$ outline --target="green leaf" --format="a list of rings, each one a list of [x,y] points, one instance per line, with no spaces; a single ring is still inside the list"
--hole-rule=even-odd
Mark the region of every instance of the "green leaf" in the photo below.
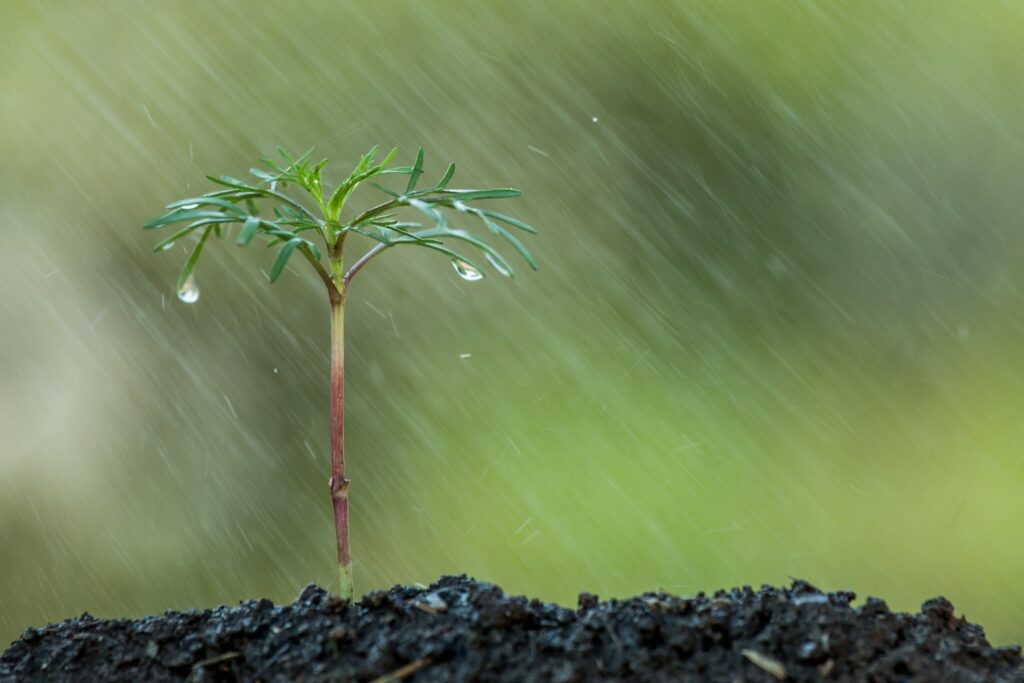
[[[300,238],[293,238],[286,242],[279,252],[270,270],[269,277],[270,282],[274,282],[279,278],[283,271],[288,260],[292,254],[304,241]]]
[[[352,231],[372,239],[383,244],[390,245],[394,243],[393,241],[375,232],[356,225],[352,225],[345,228],[344,231]]]
[[[179,240],[187,236],[197,229],[197,228],[207,224],[206,222],[198,222],[190,225],[171,236],[165,239],[156,245],[152,251],[157,252],[164,250]]]
[[[278,175],[283,175],[285,172],[285,170],[279,166],[275,160],[263,156],[260,160],[263,164],[275,171],[276,171]]]
[[[395,241],[394,244],[408,244],[431,249],[445,254],[451,258],[463,261],[482,273],[480,267],[469,258],[447,247],[439,242],[431,240],[427,241],[419,240],[415,241],[402,239],[404,240]]]
[[[259,192],[260,188],[248,184],[241,180],[228,176],[216,176],[208,175],[207,178],[213,182],[230,188]]]
[[[503,268],[508,271],[510,276],[514,276],[514,270],[501,253],[482,240],[465,231],[452,229],[443,227],[436,227],[436,228],[415,233],[418,237],[423,238],[457,239],[472,245],[489,255]]]
[[[441,190],[445,188],[453,176],[455,171],[455,164],[453,161],[448,167],[444,175],[437,185],[435,189]]]
[[[407,201],[408,205],[413,207],[419,210],[433,220],[440,226],[446,226],[447,222],[443,214],[431,203],[427,201],[416,199],[411,199]]]
[[[233,200],[250,199],[262,196],[262,190],[255,188],[251,191],[243,191],[236,189],[227,189],[210,192],[203,195],[204,198],[215,197],[229,197]]]
[[[371,151],[362,157],[359,163],[347,180],[338,186],[328,199],[327,206],[327,215],[330,220],[337,221],[347,198],[360,183],[379,174],[384,172],[384,167],[394,157],[399,149],[393,148],[380,163],[370,168],[369,164],[379,148],[375,146]],[[389,194],[393,194],[388,189],[378,188]]]
[[[212,218],[224,218],[226,222],[234,221],[239,219],[228,216],[221,212],[217,211],[187,210],[176,210],[150,221],[143,225],[143,229],[152,229],[175,223],[199,219]]]
[[[180,272],[177,282],[177,292],[182,290],[188,278],[193,272],[205,245],[213,229],[212,227],[207,227]]]
[[[165,208],[169,210],[182,209],[189,207],[196,209],[202,206],[217,206],[237,214],[243,214],[242,210],[234,203],[230,201],[216,197],[212,197],[204,196],[184,199],[169,203]]]
[[[256,216],[249,216],[245,221],[237,239],[237,244],[243,246],[248,245],[259,230],[261,225],[261,220]]]
[[[528,224],[515,218],[496,212],[490,210],[480,209],[476,210],[489,217],[506,223],[520,229],[533,234],[537,234],[537,230]]]
[[[420,147],[417,153],[415,161],[412,168],[405,192],[407,194],[413,191],[418,180],[421,174],[424,160],[424,151],[422,147]]]
[[[315,243],[303,240],[302,248],[310,250],[313,254],[316,260],[319,261],[322,259],[322,254],[320,249]]]
[[[514,188],[493,188],[489,189],[472,190],[466,189],[446,189],[442,191],[453,198],[465,201],[480,199],[507,198],[521,196],[522,192]]]
[[[381,175],[388,174],[411,174],[413,167],[411,166],[405,166],[401,167],[396,167],[388,169],[382,169],[380,173]]]
[[[313,222],[317,219],[303,206],[289,197],[273,190],[240,184],[242,185],[228,185],[232,190],[211,193],[206,196],[216,196],[225,197],[230,196],[235,199],[243,199],[259,197],[273,198],[293,208]],[[223,185],[229,180],[235,180],[224,177],[217,178],[212,176],[206,176],[211,180]]]
[[[413,223],[396,223],[383,224],[373,223],[384,230],[390,230],[398,233],[404,236],[409,237],[418,241],[423,240],[416,234],[405,229],[408,227],[420,227],[419,224]]]
[[[362,170],[366,170],[371,162],[378,152],[380,148],[380,144],[376,144],[361,158],[359,166]]]
[[[400,197],[400,195],[387,188],[384,187],[377,183],[373,182],[372,181],[371,185],[380,191],[393,197],[396,198]]]
[[[535,258],[525,245],[514,235],[507,230],[490,219],[481,211],[473,209],[473,212],[485,223],[492,233],[496,234],[502,237],[511,244],[516,251],[524,258],[533,270],[537,270],[538,266]]]
[[[280,177],[280,173],[276,174],[271,174],[257,168],[250,168],[249,173],[255,177],[263,181],[268,183],[276,181]]]

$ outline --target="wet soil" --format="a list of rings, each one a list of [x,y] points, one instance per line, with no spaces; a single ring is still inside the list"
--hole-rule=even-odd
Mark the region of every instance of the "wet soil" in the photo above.
[[[446,577],[426,588],[402,586],[369,594],[349,607],[312,585],[290,605],[276,606],[266,599],[203,611],[171,612],[138,620],[100,620],[87,616],[28,631],[0,657],[0,681],[351,681],[722,681],[878,681],[1024,682],[1024,668],[1018,647],[991,648],[981,628],[955,616],[953,606],[942,597],[925,602],[919,614],[892,613],[883,601],[869,598],[863,606],[852,607],[853,592],[823,593],[799,580],[787,588],[738,589],[691,597],[651,594],[625,600],[599,601],[595,595],[581,594],[577,610],[504,594],[498,587],[463,577]]]

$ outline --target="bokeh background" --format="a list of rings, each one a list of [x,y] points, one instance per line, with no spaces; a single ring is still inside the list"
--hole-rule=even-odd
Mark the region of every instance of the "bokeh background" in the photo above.
[[[464,283],[440,254],[395,251],[366,269],[354,285],[348,312],[348,430],[358,591],[466,572],[512,591],[572,605],[581,589],[616,597],[658,588],[683,593],[804,578],[823,587],[881,596],[902,610],[942,593],[1000,644],[1024,640],[1024,230],[1024,9],[1015,3],[544,1],[55,2],[16,0],[0,6],[0,643],[35,625],[83,612],[119,617],[262,597],[288,602],[306,583],[335,577],[328,493],[327,310],[320,282],[297,261],[273,287],[265,279],[271,252],[214,242],[199,267],[199,303],[182,304],[172,289],[186,249],[152,254],[158,235],[139,228],[169,200],[210,189],[207,172],[239,176],[278,145],[328,156],[336,179],[372,144],[398,145],[404,164],[424,145],[429,180],[457,159],[456,186],[518,184],[526,196],[502,207],[542,228],[530,242],[543,265],[539,273]]]

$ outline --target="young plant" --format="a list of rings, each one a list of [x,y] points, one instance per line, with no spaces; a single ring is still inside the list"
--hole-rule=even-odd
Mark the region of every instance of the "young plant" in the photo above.
[[[267,276],[272,283],[280,277],[291,257],[299,253],[325,285],[331,316],[330,388],[331,460],[330,493],[335,521],[341,597],[349,601],[354,596],[349,539],[349,480],[345,474],[344,423],[344,310],[352,280],[372,260],[386,250],[397,247],[421,247],[448,256],[460,278],[478,281],[485,271],[470,258],[450,247],[453,242],[462,243],[482,254],[484,260],[501,275],[513,278],[513,268],[503,255],[482,238],[449,223],[449,216],[479,220],[488,232],[505,240],[534,269],[538,268],[534,257],[513,231],[536,232],[531,226],[513,217],[478,206],[476,202],[520,196],[521,192],[513,188],[449,189],[455,169],[453,162],[434,186],[416,189],[424,169],[424,150],[420,148],[412,165],[388,168],[398,149],[394,149],[376,163],[377,146],[362,156],[348,178],[329,191],[322,176],[328,160],[310,163],[310,151],[295,160],[279,149],[280,160],[262,159],[265,169],[252,168],[253,183],[224,176],[207,176],[223,189],[169,203],[165,214],[146,223],[144,228],[155,229],[177,224],[186,224],[156,246],[155,251],[166,250],[188,237],[199,236],[176,282],[179,299],[192,304],[200,296],[194,270],[210,236],[222,237],[226,228],[238,224],[236,243],[244,247],[259,238],[278,251]],[[408,176],[403,188],[397,192],[373,183],[388,199],[350,218],[343,218],[347,201],[360,184],[388,174]],[[345,269],[346,238],[355,232],[376,243]],[[426,218],[427,223],[409,222],[398,217],[410,207]],[[300,187],[306,195],[300,198],[286,193],[289,185]],[[259,205],[270,206],[273,217],[261,215]]]

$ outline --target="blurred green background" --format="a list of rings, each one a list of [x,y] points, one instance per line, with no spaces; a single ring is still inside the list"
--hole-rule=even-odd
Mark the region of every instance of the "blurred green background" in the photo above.
[[[462,282],[440,254],[395,251],[366,269],[354,285],[348,313],[348,434],[358,591],[464,572],[525,594],[572,605],[581,589],[616,597],[659,588],[682,593],[803,578],[823,587],[879,596],[902,610],[942,593],[1001,644],[1024,639],[1024,268],[1024,93],[1024,11],[1018,3],[618,2],[528,0],[521,2],[17,2],[0,6],[0,616],[0,643],[32,626],[83,612],[119,617],[262,597],[288,602],[310,580],[329,585],[335,574],[327,479],[327,309],[320,283],[298,263],[273,287],[264,279],[272,253],[215,242],[198,269],[203,296],[191,307],[174,299],[173,283],[186,251],[150,252],[159,236],[139,227],[172,199],[210,189],[207,172],[239,176],[278,145],[328,156],[336,179],[373,143],[401,146],[400,164],[426,146],[428,180],[457,160],[456,186],[517,184],[526,196],[502,206],[543,230],[531,243],[543,268],[513,281]]]

